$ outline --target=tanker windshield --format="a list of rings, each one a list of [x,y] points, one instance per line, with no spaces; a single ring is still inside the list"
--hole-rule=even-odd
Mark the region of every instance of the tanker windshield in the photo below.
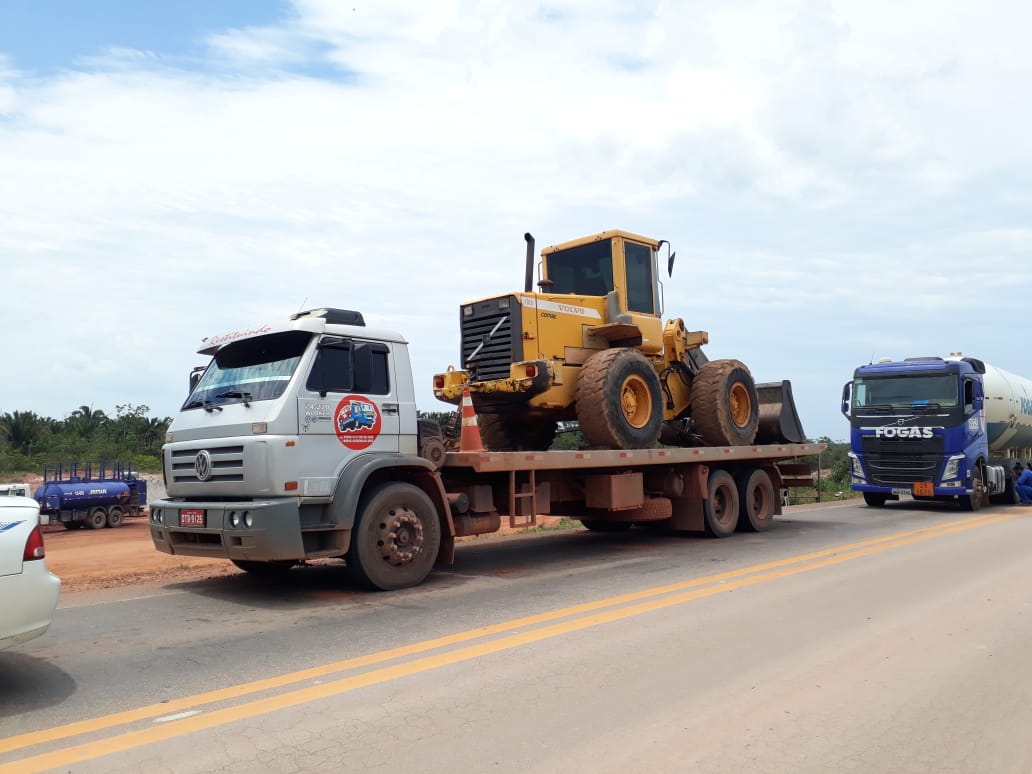
[[[232,343],[219,350],[185,403],[182,409],[211,408],[220,404],[273,400],[282,395],[312,337],[311,333],[300,331],[290,331],[247,339]]]
[[[593,296],[604,296],[614,289],[612,251],[611,240],[604,240],[556,252],[547,256],[547,277],[553,284],[547,292]]]
[[[856,377],[853,383],[853,408],[861,410],[867,409],[872,411],[904,409],[908,411],[919,411],[923,409],[950,409],[958,406],[958,378],[954,375],[913,375],[889,377]]]

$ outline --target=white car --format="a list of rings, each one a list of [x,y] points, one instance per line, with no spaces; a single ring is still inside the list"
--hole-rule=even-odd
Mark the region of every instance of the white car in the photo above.
[[[39,504],[31,498],[18,496],[0,496],[0,601],[0,651],[43,635],[49,627],[57,603],[61,583],[59,578],[48,571],[45,560],[45,551],[39,515]]]

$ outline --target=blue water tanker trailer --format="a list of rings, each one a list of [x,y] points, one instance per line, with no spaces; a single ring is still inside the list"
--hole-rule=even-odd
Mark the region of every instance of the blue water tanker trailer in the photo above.
[[[59,522],[69,529],[85,527],[93,529],[121,527],[125,517],[142,515],[147,504],[147,485],[131,468],[129,463],[47,463],[44,472],[44,483],[34,492],[34,497],[40,505],[41,513],[48,515],[52,524]]]

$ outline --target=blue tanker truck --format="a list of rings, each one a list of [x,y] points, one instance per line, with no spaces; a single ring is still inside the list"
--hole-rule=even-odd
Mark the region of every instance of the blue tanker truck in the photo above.
[[[1012,471],[1015,462],[1025,462],[1032,458],[1032,381],[956,352],[948,357],[919,357],[896,361],[887,359],[856,368],[852,381],[844,385],[841,409],[851,424],[850,444],[851,488],[862,493],[867,505],[878,507],[905,494],[917,500],[953,501],[971,512],[988,503],[1016,503]]]
[[[41,513],[49,516],[51,523],[61,523],[68,529],[76,529],[84,526],[93,529],[122,527],[124,517],[143,515],[147,505],[147,484],[131,468],[131,464],[123,462],[109,463],[58,463],[45,464],[43,484],[34,492],[34,498],[40,505]]]

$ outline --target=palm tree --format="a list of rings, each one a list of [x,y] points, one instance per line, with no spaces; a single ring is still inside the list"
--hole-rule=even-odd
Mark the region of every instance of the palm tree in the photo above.
[[[102,410],[93,410],[91,406],[82,405],[68,416],[65,421],[66,427],[81,438],[91,438],[97,430],[110,420]]]
[[[0,434],[13,450],[28,455],[38,440],[44,424],[40,417],[31,411],[17,411],[0,415]]]

